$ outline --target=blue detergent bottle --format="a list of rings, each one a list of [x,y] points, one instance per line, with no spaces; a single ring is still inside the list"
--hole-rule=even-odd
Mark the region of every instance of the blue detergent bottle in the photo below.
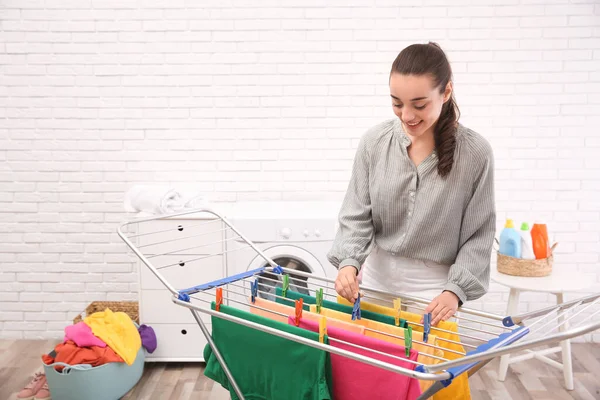
[[[514,224],[512,219],[507,219],[503,230],[500,236],[500,243],[499,252],[504,255],[516,258],[520,258],[522,252],[521,241],[521,237],[518,231],[514,228]]]

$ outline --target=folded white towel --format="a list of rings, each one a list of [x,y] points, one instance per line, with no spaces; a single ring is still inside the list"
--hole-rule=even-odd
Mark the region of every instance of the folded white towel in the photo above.
[[[154,185],[135,185],[127,191],[125,195],[124,202],[125,211],[130,212],[138,212],[154,214],[166,214],[181,211],[185,209],[202,207],[205,203],[205,198],[197,192],[178,190],[170,186]]]

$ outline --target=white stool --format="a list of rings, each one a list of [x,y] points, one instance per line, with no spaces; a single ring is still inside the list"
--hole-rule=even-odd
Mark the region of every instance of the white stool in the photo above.
[[[564,302],[564,293],[581,291],[591,286],[590,280],[575,274],[569,270],[554,267],[551,276],[534,278],[513,276],[500,273],[492,266],[491,271],[491,280],[495,282],[510,288],[510,292],[507,310],[507,316],[518,314],[519,293],[528,291],[550,293],[555,295],[557,304]],[[574,390],[570,340],[565,340],[557,347],[537,351],[527,350],[527,354],[516,356],[505,355],[501,357],[499,372],[499,381],[505,381],[509,364],[529,359],[535,358],[548,364],[563,370],[566,390]],[[550,359],[545,355],[562,351],[562,364]],[[568,322],[559,327],[559,331],[566,331]],[[564,317],[558,319],[559,324],[563,321]]]

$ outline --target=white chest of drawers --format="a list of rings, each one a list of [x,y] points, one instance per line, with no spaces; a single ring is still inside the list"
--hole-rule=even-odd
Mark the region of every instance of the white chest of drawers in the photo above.
[[[212,216],[199,217],[195,215],[192,220],[184,218],[152,221],[138,224],[137,231],[140,246],[144,254],[167,282],[177,290],[191,287],[225,277],[226,271],[224,224]],[[140,323],[150,326],[154,329],[157,339],[157,349],[146,357],[146,361],[186,361],[193,362],[204,361],[203,350],[207,342],[190,310],[171,302],[172,295],[162,283],[142,261],[138,261],[139,283],[139,303]],[[211,330],[210,315],[199,313],[207,328]]]

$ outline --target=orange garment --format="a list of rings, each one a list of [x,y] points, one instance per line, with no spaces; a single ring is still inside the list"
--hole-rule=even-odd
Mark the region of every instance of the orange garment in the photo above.
[[[433,400],[467,400],[471,399],[468,377],[465,372],[453,380],[452,384],[448,387],[443,389],[433,396]],[[441,339],[447,339],[460,342],[460,338],[458,335],[440,331],[433,328],[429,332],[433,332],[437,335],[430,334],[427,342],[448,349],[465,353],[464,346],[448,342],[441,340],[437,340],[435,336]],[[422,317],[420,315],[404,311],[401,311],[400,318],[405,319],[413,328],[413,340],[423,341],[422,332],[424,328],[413,324],[420,323]],[[462,356],[457,354],[413,343],[413,347],[421,354],[421,352],[438,356],[449,360],[453,360]],[[392,308],[373,303],[361,301],[361,309],[372,311],[391,316],[395,316],[395,310]],[[440,321],[437,326],[438,328],[454,332],[458,332],[458,327],[456,323],[448,321]],[[420,356],[418,361],[428,365],[441,363],[443,361],[433,358]],[[435,382],[421,380],[420,385],[423,392]],[[338,295],[337,302],[341,304],[352,305],[347,300]]]
[[[43,362],[47,365],[57,362],[62,362],[70,365],[85,364],[89,364],[94,367],[113,362],[124,362],[124,360],[119,356],[108,346],[103,348],[97,346],[85,347],[78,347],[72,340],[68,340],[64,343],[58,344],[55,348],[56,356],[54,357],[47,354],[42,355]],[[61,366],[55,366],[54,369],[60,372],[65,367]]]
[[[383,335],[379,335],[374,332],[370,332],[369,330],[383,330],[387,327],[393,327],[398,329],[403,333],[403,329],[377,321],[369,320],[364,318],[355,320],[352,320],[351,314],[344,313],[342,312],[321,307],[321,311],[320,315],[328,318],[328,320],[331,318],[339,320],[355,325],[364,327],[364,333],[366,336],[382,338]],[[316,311],[316,305],[312,304],[308,306],[310,306],[310,312],[319,315]]]
[[[250,306],[251,313],[282,322],[288,323],[288,316],[295,316],[295,308],[282,304],[256,297],[255,298],[254,307]],[[364,334],[364,327],[346,322],[333,318],[327,318],[326,322],[327,326],[335,327],[360,334]],[[317,324],[322,316],[318,314],[304,310],[302,312],[302,318],[317,322]],[[271,311],[266,311],[256,307],[260,307]],[[280,313],[285,315],[285,317],[281,315],[276,313]]]

